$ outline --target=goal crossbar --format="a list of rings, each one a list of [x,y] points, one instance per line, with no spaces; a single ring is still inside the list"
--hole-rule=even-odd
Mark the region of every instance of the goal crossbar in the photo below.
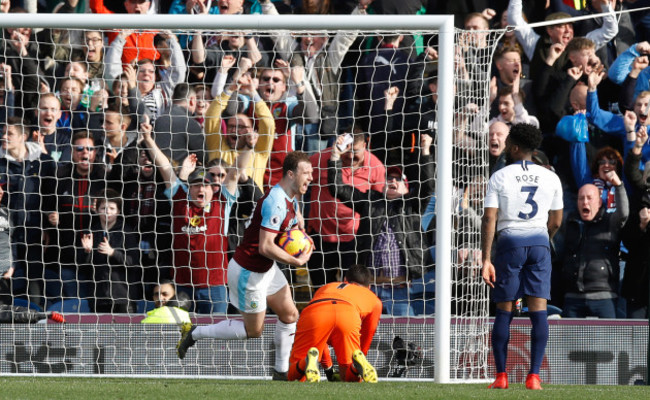
[[[453,34],[453,17],[449,16],[355,15],[310,15],[308,19],[300,15],[149,15],[115,14],[67,14],[63,17],[59,14],[15,14],[0,14],[0,25],[4,28],[19,28],[23,27],[42,28],[79,29],[179,29],[187,28],[196,29],[221,29],[225,30],[240,29],[328,30],[425,30],[438,29]],[[445,29],[445,23],[450,26]]]

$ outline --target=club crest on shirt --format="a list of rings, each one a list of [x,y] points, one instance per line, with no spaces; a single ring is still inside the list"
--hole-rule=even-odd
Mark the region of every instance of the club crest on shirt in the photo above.
[[[281,107],[277,107],[273,109],[273,113],[274,119],[276,119],[280,118],[281,115],[283,110],[282,109]]]
[[[271,224],[272,225],[274,226],[279,224],[281,220],[280,221],[280,216],[274,215],[273,215],[270,220]]]
[[[201,217],[197,215],[194,216],[189,219],[189,223],[192,227],[196,227],[200,225],[201,223]]]

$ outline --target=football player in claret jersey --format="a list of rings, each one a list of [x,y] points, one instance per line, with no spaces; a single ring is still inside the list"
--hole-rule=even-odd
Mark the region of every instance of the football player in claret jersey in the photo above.
[[[517,124],[512,127],[506,142],[506,156],[512,164],[495,172],[490,179],[485,199],[485,210],[482,223],[482,278],[492,289],[492,299],[496,304],[496,313],[492,335],[492,344],[497,373],[496,380],[488,388],[507,389],[508,385],[506,363],[510,324],[516,299],[526,296],[532,326],[531,333],[531,366],[525,383],[528,389],[541,389],[539,371],[543,359],[548,338],[547,301],[550,297],[551,267],[550,240],[559,228],[562,220],[562,190],[559,178],[550,170],[531,162],[533,152],[542,142],[542,133],[530,124]],[[496,233],[498,236],[493,259],[491,250]]]
[[[288,154],[283,164],[283,178],[259,200],[243,238],[228,266],[228,283],[230,300],[243,316],[243,320],[227,320],[208,326],[195,327],[190,324],[183,326],[181,339],[177,346],[179,358],[184,358],[187,350],[197,340],[205,338],[230,339],[243,339],[260,337],[263,330],[267,305],[275,312],[278,318],[275,329],[274,342],[276,349],[276,354],[274,379],[285,380],[289,365],[289,358],[298,317],[298,311],[292,298],[288,283],[276,262],[287,264],[297,267],[304,265],[310,258],[311,250],[296,257],[291,256],[276,244],[275,239],[281,232],[290,230],[296,226],[304,229],[304,221],[298,205],[299,198],[304,195],[313,179],[311,162],[306,154],[296,151]]]

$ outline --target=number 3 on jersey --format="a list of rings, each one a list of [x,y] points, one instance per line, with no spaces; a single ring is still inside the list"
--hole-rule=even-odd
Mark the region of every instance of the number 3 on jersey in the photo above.
[[[533,199],[534,196],[538,188],[537,186],[521,186],[521,192],[528,193],[528,196],[524,203],[531,205],[531,211],[526,214],[520,211],[518,217],[522,219],[530,219],[534,217],[538,212],[538,205]]]

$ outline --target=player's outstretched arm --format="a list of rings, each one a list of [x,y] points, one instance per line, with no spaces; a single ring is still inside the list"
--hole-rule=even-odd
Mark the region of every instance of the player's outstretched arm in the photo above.
[[[497,216],[498,208],[486,208],[484,210],[484,215],[482,219],[482,225],[481,230],[482,234],[481,239],[482,261],[482,276],[484,280],[490,287],[494,287],[494,282],[496,278],[494,266],[491,262],[491,250],[496,229]]]

